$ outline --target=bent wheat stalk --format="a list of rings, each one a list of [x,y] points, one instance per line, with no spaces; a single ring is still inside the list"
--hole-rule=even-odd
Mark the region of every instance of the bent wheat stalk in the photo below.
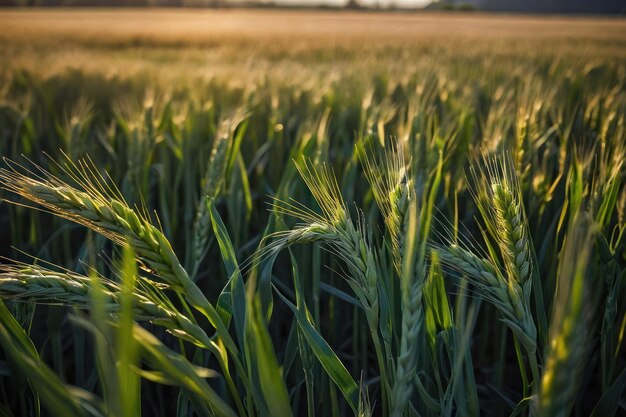
[[[70,306],[85,310],[91,310],[93,301],[94,278],[68,271],[55,271],[36,265],[29,265],[22,263],[14,264],[0,264],[0,298],[32,303]],[[158,294],[159,290],[155,288],[135,288],[132,293],[133,317],[138,320],[145,320],[166,328],[175,335],[217,353],[217,346],[200,327],[178,311],[164,296]],[[97,275],[98,285],[97,291],[103,302],[106,313],[114,315],[120,311],[120,286],[115,282]],[[144,281],[143,286],[147,286]]]
[[[294,244],[322,242],[330,246],[332,250],[347,266],[350,274],[347,282],[356,295],[359,302],[364,311],[375,349],[380,369],[383,388],[383,400],[386,408],[387,396],[391,389],[386,362],[387,355],[379,334],[379,296],[378,279],[380,275],[375,254],[369,242],[367,228],[360,214],[355,225],[345,205],[335,178],[325,166],[316,170],[311,163],[305,162],[297,167],[299,172],[323,212],[320,215],[297,203],[276,202],[275,207],[277,212],[289,215],[302,220],[306,223],[288,231],[273,234],[274,241],[265,247],[263,256],[273,256]]]
[[[5,159],[9,168],[0,169],[0,183],[2,188],[41,206],[51,213],[90,228],[122,246],[131,245],[135,251],[138,259],[146,269],[184,297],[189,303],[206,317],[219,335],[237,368],[244,384],[248,384],[246,377],[247,373],[240,356],[237,346],[217,311],[199,288],[189,277],[162,231],[152,224],[147,214],[141,214],[127,205],[119,191],[110,186],[90,161],[81,160],[76,164],[68,160],[63,167],[59,166],[80,188],[74,188],[35,164],[35,172]],[[226,353],[222,347],[212,342],[208,346],[215,347],[220,364],[227,374]],[[228,381],[233,395],[237,399],[236,390],[232,381]],[[8,200],[16,204],[22,203]]]
[[[0,298],[5,299],[45,304],[73,306],[83,309],[89,309],[91,301],[91,278],[70,272],[56,272],[33,265],[22,264],[12,265],[1,264],[0,269]],[[133,294],[133,308],[134,316],[139,320],[152,320],[168,317],[167,311],[152,301],[145,295],[136,290]],[[109,280],[100,279],[103,287],[101,291],[104,300],[105,308],[108,313],[115,314],[120,310],[119,295],[120,288],[116,283]]]
[[[508,158],[504,156],[491,158],[483,156],[483,166],[473,165],[471,171],[475,185],[471,192],[490,233],[495,238],[504,266],[500,267],[499,258],[484,259],[463,246],[449,241],[438,249],[442,262],[462,272],[479,290],[477,294],[491,303],[499,310],[503,317],[503,321],[510,329],[526,351],[534,381],[538,381],[539,375],[537,360],[537,332],[530,305],[532,260],[531,245],[518,179]],[[527,388],[529,384],[522,368],[522,377]]]

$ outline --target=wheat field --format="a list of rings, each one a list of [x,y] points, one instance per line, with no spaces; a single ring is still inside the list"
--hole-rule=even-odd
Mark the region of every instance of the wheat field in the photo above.
[[[13,416],[618,416],[626,414],[626,184],[626,21],[622,18],[430,13],[272,10],[64,9],[0,10],[0,397],[0,415]]]

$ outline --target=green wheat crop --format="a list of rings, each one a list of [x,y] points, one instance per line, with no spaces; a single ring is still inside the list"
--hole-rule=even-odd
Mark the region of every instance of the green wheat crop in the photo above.
[[[145,12],[158,21],[129,30],[105,11],[79,12],[86,19],[99,16],[117,31],[105,40],[80,22],[62,29],[44,13],[20,30],[2,12],[0,18],[16,35],[1,34],[0,109],[0,415],[15,416],[395,416],[617,416],[626,413],[626,180],[626,50],[622,20],[446,15],[289,13],[294,22],[274,26],[276,13],[232,11],[216,11],[214,34],[192,25],[193,15],[164,31],[153,27],[170,12]],[[237,33],[219,25],[228,13],[242,21]],[[313,38],[302,19],[329,29]],[[457,34],[459,18],[473,31]],[[428,19],[442,26],[429,33]]]

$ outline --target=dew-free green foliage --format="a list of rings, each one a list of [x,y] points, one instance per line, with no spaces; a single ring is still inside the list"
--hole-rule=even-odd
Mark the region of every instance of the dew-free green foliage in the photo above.
[[[626,414],[626,232],[626,49],[619,20],[606,23],[614,31],[593,30],[595,21],[537,20],[541,30],[531,33],[514,30],[535,21],[498,17],[482,33],[408,36],[367,24],[374,15],[360,16],[369,31],[354,30],[355,15],[346,15],[340,32],[327,15],[313,15],[327,20],[330,35],[315,40],[290,23],[284,32],[261,23],[257,38],[245,27],[239,35],[181,38],[153,31],[134,35],[121,27],[114,37],[95,42],[92,31],[68,33],[33,23],[45,36],[28,40],[26,27],[0,53],[11,65],[0,70],[0,300],[0,414],[20,416],[54,415],[159,416],[588,416]],[[379,15],[402,26],[424,16]],[[488,16],[464,17],[467,25],[479,27]],[[451,31],[457,17],[433,16]]]

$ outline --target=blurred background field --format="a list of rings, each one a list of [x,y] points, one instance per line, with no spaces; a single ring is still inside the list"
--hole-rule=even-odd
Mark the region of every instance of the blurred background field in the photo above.
[[[400,71],[402,75],[434,65],[444,70],[469,65],[469,71],[481,65],[492,66],[494,60],[501,65],[510,64],[509,69],[521,71],[517,65],[520,60],[537,59],[557,61],[567,58],[575,64],[593,64],[599,60],[623,61],[626,29],[623,19],[607,17],[587,18],[576,17],[433,13],[396,13],[277,10],[181,10],[169,9],[99,10],[37,9],[25,11],[5,9],[0,15],[3,30],[0,36],[4,77],[20,67],[48,77],[70,68],[106,75],[126,77],[138,71],[146,70],[159,75],[187,79],[199,76],[206,78],[225,74],[229,80],[248,81],[264,78],[296,77],[307,69],[332,71],[339,74],[349,71],[362,72],[362,65],[370,71]]]
[[[536,251],[535,268],[545,305],[532,304],[532,315],[538,327],[537,347],[540,370],[562,368],[563,395],[542,408],[543,415],[550,415],[550,405],[567,411],[564,415],[607,415],[626,412],[622,393],[626,384],[623,344],[626,313],[626,191],[626,19],[615,17],[573,17],[467,13],[264,10],[78,9],[0,10],[0,156],[24,163],[29,160],[68,180],[58,163],[88,157],[129,203],[158,213],[159,225],[187,272],[213,304],[230,278],[207,215],[204,195],[214,147],[223,139],[228,147],[214,201],[241,265],[250,260],[265,236],[297,225],[295,219],[272,210],[272,199],[295,200],[316,211],[318,206],[294,167],[306,157],[317,166],[331,166],[349,211],[362,210],[381,269],[380,285],[396,296],[387,318],[393,331],[388,353],[392,364],[399,357],[403,306],[388,231],[355,149],[357,143],[374,147],[394,141],[405,144],[418,190],[429,189],[440,162],[443,177],[434,194],[434,236],[464,235],[486,254],[490,249],[479,208],[473,201],[468,167],[483,152],[496,156],[509,151],[519,182],[530,238]],[[424,334],[418,361],[425,387],[413,391],[411,410],[425,416],[445,415],[438,404],[450,404],[448,415],[510,415],[517,404],[527,414],[524,398],[546,387],[530,376],[531,358],[523,356],[495,306],[466,291],[459,271],[445,271],[444,305],[424,307],[424,314],[450,314],[455,323],[436,330],[455,341],[431,353]],[[313,244],[292,249],[315,325],[357,382],[362,375],[374,415],[390,415],[393,402],[386,403],[382,360],[375,355],[366,317],[347,282],[343,260]],[[0,207],[0,256],[31,262],[27,254],[83,274],[87,264],[108,275],[120,253],[106,239],[51,214],[1,202]],[[103,390],[90,333],[67,318],[78,314],[71,302],[39,306],[9,302],[12,313],[28,331],[41,356],[62,381],[101,395]],[[292,312],[275,295],[266,325],[294,415],[348,415],[350,406],[320,364],[300,357],[309,347],[298,335]],[[564,317],[552,319],[561,271],[577,257],[564,243],[574,233],[579,206],[595,221],[592,257],[580,268],[588,270],[590,294],[590,317],[577,316],[578,332],[593,335],[563,362],[551,363],[550,339]],[[187,390],[144,381],[141,390],[143,416],[191,415]],[[3,360],[0,396],[3,411],[32,416],[37,405],[28,382]],[[196,365],[220,369],[211,353],[171,335],[155,324],[142,324]],[[293,299],[291,263],[286,255],[279,257],[275,268],[259,273]],[[239,380],[238,370],[232,373],[249,415],[263,414],[262,401]],[[235,397],[221,375],[211,379],[211,386],[235,409]],[[198,218],[204,217],[204,234],[198,238]],[[21,296],[1,291],[7,301]],[[186,302],[176,299],[172,302],[182,310]],[[0,197],[15,200],[6,189]]]

